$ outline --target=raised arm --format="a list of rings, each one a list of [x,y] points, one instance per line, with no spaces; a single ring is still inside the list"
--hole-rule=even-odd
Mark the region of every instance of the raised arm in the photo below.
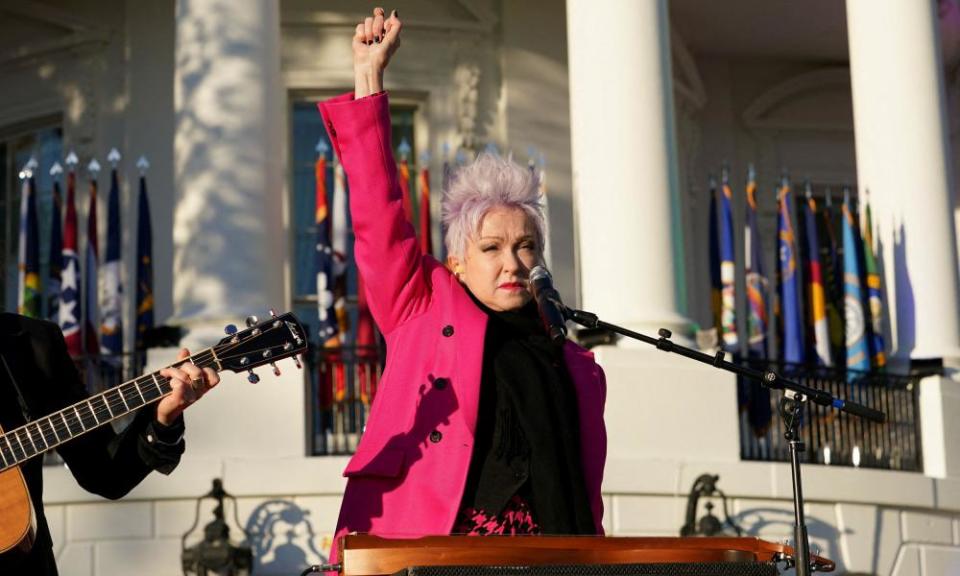
[[[331,140],[348,177],[350,190],[350,207],[356,242],[354,251],[360,273],[364,278],[370,310],[383,333],[389,333],[406,319],[426,309],[430,295],[421,254],[413,227],[406,219],[392,149],[388,98],[382,91],[383,73],[398,46],[401,23],[395,11],[387,20],[380,8],[356,27],[352,42],[356,91],[318,104]]]

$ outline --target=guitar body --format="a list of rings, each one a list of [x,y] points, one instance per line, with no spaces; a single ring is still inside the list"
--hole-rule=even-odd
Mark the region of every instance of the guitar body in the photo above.
[[[28,553],[34,542],[36,533],[36,518],[25,479],[19,465],[0,472],[0,531],[0,554],[15,550]]]

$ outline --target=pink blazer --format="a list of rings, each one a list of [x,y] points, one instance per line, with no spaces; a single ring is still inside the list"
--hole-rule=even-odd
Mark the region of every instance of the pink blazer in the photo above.
[[[388,360],[359,447],[342,474],[348,478],[330,559],[336,559],[336,539],[346,533],[356,532],[398,537],[450,534],[454,524],[471,461],[478,408],[486,315],[475,305],[457,279],[437,260],[421,253],[412,225],[406,220],[392,150],[388,98],[385,92],[355,101],[350,93],[318,104],[336,153],[345,168],[350,188],[349,200],[356,240],[355,255],[365,285],[371,313],[385,337]],[[566,363],[577,393],[583,474],[598,534],[603,532],[601,488],[607,445],[603,414],[606,391],[605,376],[590,352],[568,341],[564,348]]]

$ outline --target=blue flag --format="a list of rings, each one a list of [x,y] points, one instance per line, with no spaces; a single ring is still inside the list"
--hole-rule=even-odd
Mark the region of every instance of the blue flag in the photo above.
[[[729,182],[729,171],[725,167],[722,173],[722,192],[720,198],[720,248],[721,312],[722,341],[725,349],[739,353],[738,348],[739,344],[737,331],[735,289],[735,251],[732,206],[732,192]]]
[[[850,207],[849,190],[845,190],[843,208],[844,286],[844,305],[846,354],[848,370],[865,371],[870,369],[869,351],[865,331],[866,325],[863,304],[863,296],[857,246],[859,239],[855,221]],[[848,380],[854,380],[858,375],[853,373],[848,376]]]
[[[789,180],[784,176],[778,195],[779,206],[778,225],[780,284],[779,296],[782,321],[781,354],[780,358],[783,362],[800,364],[804,362],[804,342],[802,332],[803,323],[800,306],[801,292],[798,273],[796,238],[794,231],[792,209],[793,200]]]
[[[62,194],[59,180],[55,180],[52,198],[49,255],[49,266],[48,281],[45,289],[47,302],[47,318],[54,323],[59,323],[59,304],[63,263],[62,206]]]
[[[869,328],[869,342],[872,361],[875,368],[880,369],[886,365],[885,347],[882,328],[883,302],[878,260],[879,255],[875,249],[871,211],[869,203],[865,202],[862,217],[862,229],[864,261],[869,314],[870,319]]]
[[[136,277],[136,322],[135,349],[140,353],[138,371],[142,371],[145,363],[145,357],[143,353],[146,349],[145,335],[154,325],[153,269],[152,264],[152,232],[149,203],[145,176],[141,175],[139,181]]]
[[[113,364],[120,364],[120,355],[123,351],[122,310],[122,300],[123,292],[121,278],[121,228],[118,174],[115,166],[111,171],[111,183],[108,200],[107,240],[106,253],[103,269],[104,290],[102,308],[101,327],[101,353],[110,356]]]
[[[746,190],[747,198],[745,240],[746,259],[745,264],[745,280],[748,309],[747,322],[748,353],[750,358],[766,359],[768,355],[767,337],[768,315],[768,280],[764,274],[762,249],[757,219],[756,190],[757,186],[752,169]]]

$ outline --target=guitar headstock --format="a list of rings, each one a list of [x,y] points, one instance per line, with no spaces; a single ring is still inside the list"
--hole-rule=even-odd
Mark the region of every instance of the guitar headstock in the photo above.
[[[271,317],[262,321],[253,316],[247,319],[247,328],[241,331],[231,326],[227,327],[228,336],[222,339],[213,349],[221,369],[236,372],[250,371],[248,379],[252,382],[256,382],[260,379],[252,372],[253,368],[268,364],[273,365],[274,374],[279,376],[280,372],[274,363],[279,360],[293,356],[298,368],[302,367],[296,356],[308,348],[306,334],[301,324],[292,313],[286,313],[276,317],[271,310]]]

